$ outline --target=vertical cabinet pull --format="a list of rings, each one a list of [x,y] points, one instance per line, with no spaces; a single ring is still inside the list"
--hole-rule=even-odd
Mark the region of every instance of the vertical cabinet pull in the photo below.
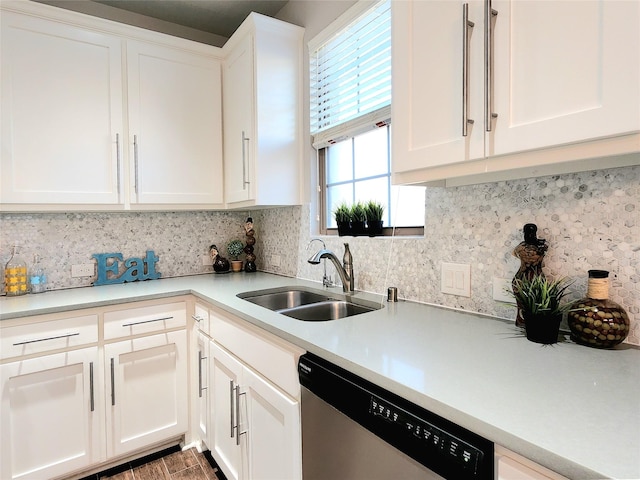
[[[240,392],[240,387],[235,385],[233,379],[230,382],[230,436],[232,438],[236,437],[236,445],[240,445],[240,436],[248,432],[245,430],[240,432],[240,396],[246,394],[246,392]]]
[[[468,3],[463,3],[463,68],[462,70],[463,74],[462,113],[462,134],[465,138],[468,134],[468,125],[473,124],[474,120],[468,118],[468,108],[469,72],[469,51],[470,33],[474,26],[474,22],[468,20]]]
[[[234,382],[232,379],[230,382],[230,403],[229,401],[230,409],[230,438],[234,438],[235,423],[234,416],[234,408],[235,404],[234,397],[235,391]]]
[[[492,122],[498,115],[492,111],[493,107],[492,95],[493,93],[493,33],[495,18],[499,13],[492,8],[492,4],[491,0],[485,0],[485,36],[484,40],[485,60],[485,128],[486,132],[492,132]]]
[[[247,179],[247,172],[248,168],[247,163],[247,157],[246,144],[250,139],[245,135],[245,131],[242,131],[242,157],[243,179],[243,190],[245,190],[247,185],[250,183]]]
[[[134,174],[135,190],[136,196],[139,192],[139,185],[138,174],[139,170],[138,161],[138,146],[137,135],[134,135],[134,140],[133,144],[134,148]]]
[[[93,362],[89,362],[89,376],[90,398],[90,410],[92,413],[95,409],[94,392],[94,366]]]
[[[117,192],[118,196],[120,195],[121,181],[121,165],[120,142],[120,137],[118,133],[116,133],[116,150],[117,172],[117,178],[116,176],[117,184]]]
[[[203,397],[202,396],[202,392],[207,389],[207,387],[203,387],[202,382],[203,384],[202,377],[203,377],[202,372],[202,361],[208,359],[202,355],[202,351],[198,351],[198,372],[199,398]]]
[[[111,405],[115,407],[115,373],[114,358],[111,358],[110,363],[110,369],[111,391]]]

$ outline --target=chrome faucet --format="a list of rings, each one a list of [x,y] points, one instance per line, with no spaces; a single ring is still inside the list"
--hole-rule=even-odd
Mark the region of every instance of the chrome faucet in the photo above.
[[[334,286],[331,276],[327,276],[326,260],[327,259],[323,258],[323,277],[322,282],[324,287],[330,287]],[[319,241],[322,245],[322,249],[325,250],[326,246],[325,242],[319,238],[314,238],[310,240],[307,246],[307,250],[309,250],[314,241]]]
[[[344,293],[350,293],[354,292],[354,284],[353,263],[348,243],[344,243],[345,251],[343,258],[343,263],[342,265],[333,252],[324,248],[320,250],[310,258],[307,260],[311,264],[319,264],[321,259],[327,258],[332,261],[340,277],[342,284]]]

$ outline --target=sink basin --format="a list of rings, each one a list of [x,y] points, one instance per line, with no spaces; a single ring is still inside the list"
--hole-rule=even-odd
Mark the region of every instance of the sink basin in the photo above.
[[[296,307],[279,312],[290,317],[305,321],[325,321],[337,319],[368,312],[376,310],[373,308],[351,302],[336,300],[327,301]]]
[[[381,308],[381,304],[334,295],[330,295],[321,291],[314,291],[301,287],[283,287],[279,288],[240,293],[238,297],[271,310],[302,321],[328,321],[373,311]]]
[[[253,303],[275,311],[328,300],[329,296],[299,289],[286,289],[275,291],[267,291],[271,293],[261,293],[266,291],[251,292],[239,294],[238,297]]]

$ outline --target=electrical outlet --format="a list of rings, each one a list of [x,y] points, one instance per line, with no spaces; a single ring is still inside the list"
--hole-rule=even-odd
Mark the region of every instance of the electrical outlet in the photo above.
[[[493,277],[493,299],[497,301],[510,303],[515,304],[515,301],[512,295],[508,293],[512,291],[512,280],[503,278]]]
[[[73,278],[82,277],[89,277],[94,276],[95,272],[95,264],[91,263],[86,264],[78,264],[72,265],[71,271],[71,275]]]
[[[213,264],[213,260],[210,255],[203,255],[201,258],[202,265],[205,266],[212,266]]]
[[[281,265],[281,256],[276,254],[272,254],[274,255],[271,255],[271,265],[275,267],[280,267]]]
[[[444,293],[467,297],[471,297],[470,272],[470,264],[464,264],[444,263],[441,264],[441,292]]]

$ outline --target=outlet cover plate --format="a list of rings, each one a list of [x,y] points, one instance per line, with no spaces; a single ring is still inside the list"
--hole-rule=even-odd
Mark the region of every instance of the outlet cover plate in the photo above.
[[[441,292],[447,294],[469,297],[471,296],[470,273],[470,264],[465,264],[447,263],[443,262],[441,265]]]
[[[493,299],[496,301],[509,303],[516,304],[513,296],[509,294],[512,288],[512,280],[498,277],[493,277],[492,282],[493,280]]]
[[[71,271],[71,275],[73,278],[84,277],[91,277],[95,275],[95,263],[89,263],[87,264],[78,264],[72,265]]]

